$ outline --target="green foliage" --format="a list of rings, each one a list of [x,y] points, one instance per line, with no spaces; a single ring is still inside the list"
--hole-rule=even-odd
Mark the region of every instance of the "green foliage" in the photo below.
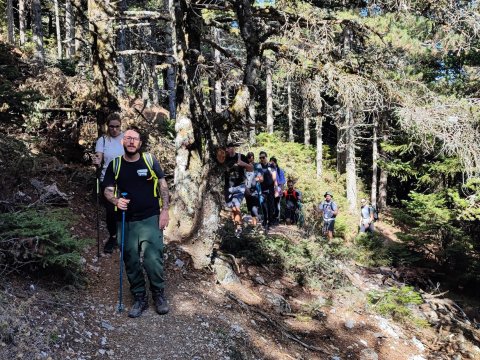
[[[416,318],[413,314],[410,306],[415,305],[419,305],[423,303],[423,299],[419,293],[415,291],[413,287],[409,286],[405,286],[401,287],[392,287],[384,291],[379,291],[375,290],[371,291],[367,294],[368,301],[372,308],[381,315],[388,316],[401,323],[408,323],[412,321],[418,325],[427,325],[426,321]]]
[[[356,248],[355,257],[358,262],[367,266],[386,266],[391,264],[391,260],[388,252],[388,248],[384,246],[383,242],[384,242],[380,235],[376,233],[372,234],[366,233],[359,233],[355,239]]]
[[[427,194],[412,192],[410,193],[411,201],[404,201],[405,210],[398,210],[394,212],[394,216],[410,227],[408,233],[404,234],[397,234],[404,242],[413,244],[417,249],[421,249],[432,256],[438,263],[443,264],[449,260],[453,260],[458,252],[460,246],[465,251],[471,247],[463,230],[455,220],[456,216],[456,212],[448,202],[448,195],[444,192],[438,192]]]
[[[57,270],[66,277],[74,280],[78,278],[82,270],[82,252],[92,240],[86,239],[81,239],[71,234],[69,229],[73,223],[73,215],[70,211],[63,209],[56,210],[29,210],[21,212],[0,214],[0,257],[3,257],[4,262],[12,267],[22,267],[32,271],[39,266],[45,269]]]

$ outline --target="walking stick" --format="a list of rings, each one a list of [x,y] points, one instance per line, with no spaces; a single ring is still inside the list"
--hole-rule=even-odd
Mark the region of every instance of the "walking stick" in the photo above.
[[[96,173],[96,214],[97,212],[96,220],[97,240],[97,257],[99,260],[100,256],[100,220],[99,209],[100,189],[100,179],[101,169],[102,168],[98,167]]]
[[[121,237],[120,258],[120,267],[119,282],[120,280],[119,289],[119,303],[117,307],[117,309],[119,313],[123,311],[124,310],[123,299],[123,265],[124,247],[125,225],[125,210],[123,210],[122,213],[122,220]],[[128,193],[121,193],[122,197],[126,198],[127,194]]]

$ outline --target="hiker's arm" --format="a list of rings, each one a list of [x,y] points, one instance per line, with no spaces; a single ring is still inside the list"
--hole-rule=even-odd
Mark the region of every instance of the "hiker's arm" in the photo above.
[[[114,205],[119,209],[123,211],[127,211],[128,204],[130,201],[129,199],[121,198],[116,198],[114,194],[114,187],[112,186],[107,186],[104,191],[104,195],[107,200],[108,201]]]
[[[336,205],[336,209],[334,210],[333,215],[336,216],[338,215],[338,211],[339,211],[338,205]]]
[[[374,222],[374,213],[373,208],[370,208],[370,223]]]
[[[169,207],[169,192],[168,185],[165,179],[166,178],[160,178],[159,181],[160,195],[162,199],[162,207],[160,215],[159,223],[159,227],[160,229],[164,229],[168,225],[169,219],[169,215],[168,211]]]
[[[253,165],[245,161],[246,159],[244,156],[239,154],[237,164],[238,165],[245,168],[248,172],[254,171],[253,170]]]

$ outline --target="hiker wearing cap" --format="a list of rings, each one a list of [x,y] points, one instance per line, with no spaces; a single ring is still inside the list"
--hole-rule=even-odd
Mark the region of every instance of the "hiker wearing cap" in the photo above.
[[[333,195],[329,192],[326,192],[324,195],[325,200],[321,202],[318,208],[323,218],[324,223],[324,227],[327,233],[328,240],[332,240],[333,238],[335,219],[338,214],[338,207],[336,203],[332,199]]]
[[[121,116],[117,113],[113,113],[107,116],[107,133],[99,138],[96,143],[95,154],[92,159],[92,163],[99,169],[99,181],[102,182],[100,194],[102,202],[106,210],[106,223],[109,234],[109,238],[104,247],[104,253],[112,253],[117,244],[116,232],[117,230],[116,219],[114,207],[111,203],[107,201],[103,195],[105,187],[103,185],[106,169],[110,162],[115,158],[124,154],[124,150],[122,142],[123,136],[121,129]]]
[[[288,180],[287,185],[287,189],[283,192],[283,196],[285,200],[285,220],[287,225],[291,224],[295,224],[297,221],[296,211],[298,208],[302,198],[300,191],[296,190],[294,186],[293,180]]]
[[[139,129],[132,126],[124,134],[123,143],[125,154],[112,160],[106,171],[104,182],[106,199],[112,203],[118,210],[117,226],[119,235],[123,233],[123,239],[119,239],[123,247],[125,268],[130,285],[130,290],[134,298],[134,303],[127,316],[134,318],[139,317],[148,306],[144,269],[148,276],[151,291],[157,313],[162,315],[167,313],[169,309],[164,290],[165,286],[163,247],[163,230],[169,223],[169,192],[167,183],[163,172],[158,161],[151,154],[140,152],[142,144],[142,139]]]
[[[266,232],[271,227],[275,225],[274,208],[274,200],[276,181],[276,173],[274,167],[268,162],[267,155],[266,151],[261,151],[259,154],[260,163],[255,165],[256,174],[256,179],[260,184],[262,194],[265,200],[262,204],[262,208],[263,220],[262,224]]]
[[[225,163],[226,167],[225,178],[225,199],[227,207],[231,208],[232,212],[232,217],[235,227],[235,236],[239,237],[242,231],[242,220],[240,208],[242,202],[245,195],[246,185],[246,171],[253,172],[253,165],[249,163],[247,158],[245,155],[235,152],[235,143],[228,143],[226,147],[226,154]]]
[[[369,205],[367,200],[365,198],[361,199],[360,221],[360,232],[363,233],[368,232],[373,233],[374,231],[374,211],[373,207]]]

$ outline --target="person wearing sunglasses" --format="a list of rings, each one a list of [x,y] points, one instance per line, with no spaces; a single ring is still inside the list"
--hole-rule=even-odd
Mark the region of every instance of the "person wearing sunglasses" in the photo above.
[[[274,202],[275,188],[277,184],[276,172],[274,166],[268,162],[267,155],[266,151],[260,151],[259,156],[260,163],[256,164],[255,168],[257,176],[256,179],[261,185],[261,190],[265,200],[262,204],[263,219],[262,224],[266,232],[268,232],[269,228],[275,225],[274,208]]]
[[[124,148],[122,143],[123,135],[121,128],[121,118],[119,113],[112,113],[107,118],[107,132],[96,141],[95,154],[92,159],[92,163],[98,168],[100,182],[103,183],[106,170],[110,162],[115,158],[124,154]],[[116,218],[114,208],[114,206],[104,198],[103,194],[105,189],[102,183],[100,193],[102,202],[106,210],[106,219],[107,229],[109,233],[109,238],[104,247],[104,253],[112,253],[117,244],[116,231],[117,231]]]

